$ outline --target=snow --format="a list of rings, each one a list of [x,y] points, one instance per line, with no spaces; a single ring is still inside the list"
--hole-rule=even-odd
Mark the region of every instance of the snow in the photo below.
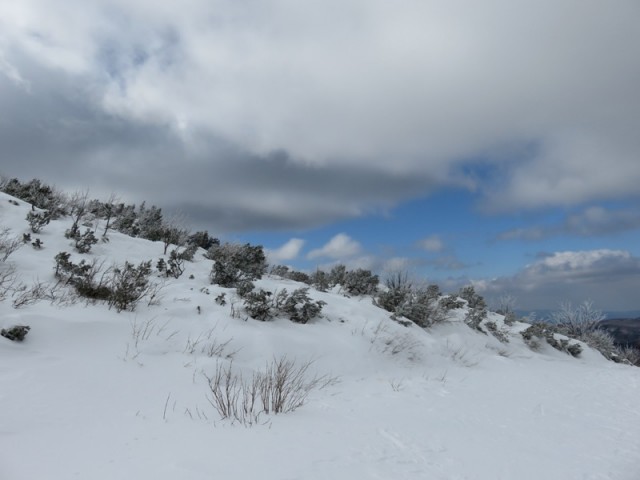
[[[460,321],[465,311],[458,311],[452,320],[427,330],[399,325],[366,297],[347,298],[339,292],[309,292],[314,299],[326,301],[322,318],[301,326],[284,319],[262,322],[246,319],[234,291],[209,284],[208,277],[212,262],[199,254],[181,278],[165,282],[160,305],[142,305],[134,312],[117,312],[102,304],[59,306],[44,302],[14,310],[10,298],[0,304],[0,328],[26,324],[32,328],[23,344],[0,338],[0,474],[2,480],[63,479],[175,479],[194,480],[218,478],[304,479],[635,480],[640,479],[640,369],[606,361],[600,354],[587,348],[577,359],[547,347],[533,353],[516,333],[526,325],[514,325],[508,345],[470,329]],[[250,427],[220,419],[208,399],[207,375],[232,361],[233,370],[249,374],[282,355],[301,363],[311,361],[310,374],[335,376],[339,381],[311,393],[304,406],[291,413],[261,417],[261,423]],[[63,234],[70,221],[63,219],[46,226],[38,236],[45,244],[41,251],[25,245],[8,259],[17,266],[24,282],[53,281],[54,255],[73,248]],[[161,258],[164,245],[110,232],[110,242],[97,244],[88,255],[73,254],[73,259],[102,260],[106,266]],[[14,206],[0,193],[0,228],[9,227],[16,236],[27,232],[26,205]],[[257,286],[273,291],[300,288],[302,284],[267,276]],[[210,357],[205,351],[226,342],[222,355]],[[225,291],[228,304],[216,305],[214,298]],[[494,313],[490,319],[502,324],[502,317]]]

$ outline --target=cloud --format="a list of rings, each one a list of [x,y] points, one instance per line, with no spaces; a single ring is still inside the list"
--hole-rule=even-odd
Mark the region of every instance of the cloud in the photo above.
[[[16,85],[23,88],[25,91],[30,92],[30,83],[23,78],[18,70],[15,66],[8,62],[0,50],[0,74],[4,75]]]
[[[335,236],[321,248],[312,250],[307,256],[308,259],[324,258],[329,258],[339,260],[343,260],[358,255],[362,250],[360,243],[343,233],[335,235]]]
[[[636,308],[637,280],[640,276],[640,258],[633,256],[629,251],[601,249],[600,250],[555,252],[543,256],[514,275],[491,279],[477,280],[473,282],[477,289],[485,296],[497,297],[503,294],[510,294],[518,298],[521,303],[517,308],[534,309],[556,308],[560,302],[567,300],[575,302],[579,302],[590,299],[601,309],[610,310],[630,310]]]
[[[438,256],[432,259],[428,259],[424,261],[425,265],[431,266],[438,270],[462,270],[471,266],[463,262],[459,259],[453,254],[447,254]]]
[[[266,250],[266,253],[269,263],[274,264],[278,264],[284,261],[289,261],[297,258],[305,243],[305,240],[297,238],[292,238],[279,248],[274,250]]]
[[[6,169],[29,161],[35,149],[42,149],[41,166],[49,154],[69,172],[82,157],[84,178],[115,185],[122,179],[112,171],[127,170],[134,179],[151,169],[166,191],[176,171],[186,172],[174,182],[205,178],[225,192],[209,204],[213,209],[232,187],[250,192],[234,162],[241,158],[245,174],[259,164],[271,165],[273,152],[284,152],[294,174],[324,175],[323,189],[343,171],[350,173],[342,187],[352,189],[343,208],[338,200],[320,210],[321,191],[309,196],[294,188],[268,198],[261,209],[227,201],[213,214],[229,228],[247,228],[247,224],[311,224],[317,209],[321,219],[345,218],[427,192],[434,182],[464,184],[467,167],[481,165],[487,173],[474,179],[487,211],[583,204],[599,200],[638,196],[640,147],[637,85],[640,69],[639,3],[630,1],[615,4],[569,0],[544,0],[517,7],[499,0],[437,3],[411,0],[396,5],[382,0],[330,0],[303,5],[288,1],[242,2],[203,0],[160,4],[146,0],[62,0],[54,7],[45,0],[0,3],[0,45],[5,73],[20,72],[8,86],[0,82],[3,99],[14,96],[16,77],[30,83],[34,99],[19,95],[2,108],[4,118],[34,116],[36,120],[2,126],[12,133]],[[304,223],[301,213],[279,219],[277,209],[295,209],[294,195],[313,210]],[[358,185],[358,171],[386,198],[379,201]],[[279,181],[273,178],[258,195],[278,191]],[[37,102],[43,119],[24,112]],[[104,181],[99,167],[108,161],[112,172]],[[189,203],[167,192],[167,201]],[[386,194],[383,178],[394,184]],[[237,213],[248,221],[233,220]]]
[[[534,241],[557,235],[570,235],[587,237],[609,235],[627,231],[635,230],[640,228],[640,211],[636,208],[609,209],[599,206],[592,206],[575,213],[566,215],[562,222],[554,225],[544,226],[538,226],[508,230],[499,234],[497,238],[501,240],[527,240]]]
[[[399,202],[425,191],[435,180],[413,175],[390,175],[385,172],[335,164],[323,167],[297,162],[284,152],[273,152],[264,156],[258,156],[202,131],[192,132],[188,143],[167,126],[143,123],[105,113],[90,103],[63,72],[53,73],[33,63],[25,63],[20,70],[30,77],[47,79],[47,83],[34,85],[30,94],[0,77],[0,95],[3,100],[4,122],[0,122],[0,141],[3,146],[2,174],[29,179],[36,176],[63,189],[90,188],[93,196],[107,196],[114,191],[121,195],[123,201],[139,203],[144,200],[170,210],[187,214],[194,228],[208,229],[216,234],[264,229],[277,230],[308,228],[391,208]]]
[[[422,240],[418,243],[421,248],[429,252],[435,253],[442,252],[445,247],[444,243],[438,235],[432,235]]]

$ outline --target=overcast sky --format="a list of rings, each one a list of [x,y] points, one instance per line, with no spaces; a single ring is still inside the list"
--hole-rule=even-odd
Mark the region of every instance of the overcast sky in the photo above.
[[[141,0],[25,0],[0,2],[0,173],[26,180],[36,176],[63,189],[89,188],[96,198],[115,192],[128,201],[153,203],[168,211],[183,211],[194,225],[222,237],[265,244],[273,261],[307,269],[343,262],[382,271],[402,267],[450,288],[472,281],[489,297],[511,292],[523,309],[555,308],[559,301],[590,298],[603,310],[640,309],[640,40],[640,3],[636,0],[470,1],[384,0],[184,0],[178,3]]]

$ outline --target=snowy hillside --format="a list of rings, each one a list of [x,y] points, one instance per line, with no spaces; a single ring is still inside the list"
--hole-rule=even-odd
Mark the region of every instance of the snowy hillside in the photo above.
[[[426,330],[413,325],[406,327],[390,319],[390,313],[374,305],[370,296],[347,297],[338,289],[325,293],[309,289],[311,298],[325,302],[321,317],[301,325],[280,317],[267,323],[247,318],[235,290],[210,284],[209,277],[213,262],[198,252],[179,279],[162,279],[155,271],[151,277],[160,285],[158,301],[142,301],[133,312],[112,310],[103,302],[46,300],[14,309],[11,296],[0,303],[0,329],[22,324],[32,327],[23,343],[0,338],[0,480],[66,479],[115,480],[293,479],[592,480],[636,480],[640,478],[640,369],[611,362],[586,346],[577,359],[545,345],[533,352],[518,333],[527,325],[504,326],[500,315],[490,313],[490,319],[510,333],[507,344],[463,324],[464,309],[452,310],[450,320]],[[246,380],[270,362],[285,359],[307,367],[305,379],[321,379],[300,407],[290,413],[259,415],[253,426],[222,419],[213,404],[209,379],[220,369],[230,368]],[[73,251],[73,242],[63,236],[72,220],[65,218],[48,223],[36,236],[44,245],[39,250],[26,243],[5,261],[15,267],[23,284],[54,283],[54,255]],[[163,244],[109,232],[109,243],[98,242],[88,254],[71,253],[73,262],[96,260],[106,267],[163,258]],[[19,237],[29,231],[25,217],[32,207],[0,192],[0,227]],[[305,286],[293,281],[267,275],[255,285],[273,292]],[[226,303],[214,301],[224,292]]]

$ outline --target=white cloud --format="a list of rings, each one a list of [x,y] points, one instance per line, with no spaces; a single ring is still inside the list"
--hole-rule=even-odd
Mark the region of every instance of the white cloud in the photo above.
[[[442,252],[445,247],[444,243],[438,235],[432,235],[424,239],[419,242],[419,246],[425,250],[429,252],[435,253]]]
[[[362,249],[360,243],[343,233],[335,235],[335,236],[321,248],[312,250],[307,256],[308,259],[324,258],[329,258],[337,260],[343,260],[358,255]]]
[[[562,301],[580,302],[591,298],[599,308],[610,310],[627,310],[636,308],[637,287],[640,276],[640,258],[633,256],[630,252],[622,250],[599,249],[584,251],[565,251],[548,254],[528,265],[512,276],[473,281],[474,285],[483,295],[495,297],[507,293],[515,296],[523,302],[518,308],[529,309],[555,308]]]
[[[382,272],[387,272],[391,273],[398,272],[403,272],[409,269],[411,265],[411,259],[404,257],[393,257],[384,261],[382,268]]]
[[[266,250],[266,253],[269,263],[276,264],[286,261],[290,261],[296,259],[298,256],[305,243],[304,239],[292,238],[279,248],[274,250]]]

